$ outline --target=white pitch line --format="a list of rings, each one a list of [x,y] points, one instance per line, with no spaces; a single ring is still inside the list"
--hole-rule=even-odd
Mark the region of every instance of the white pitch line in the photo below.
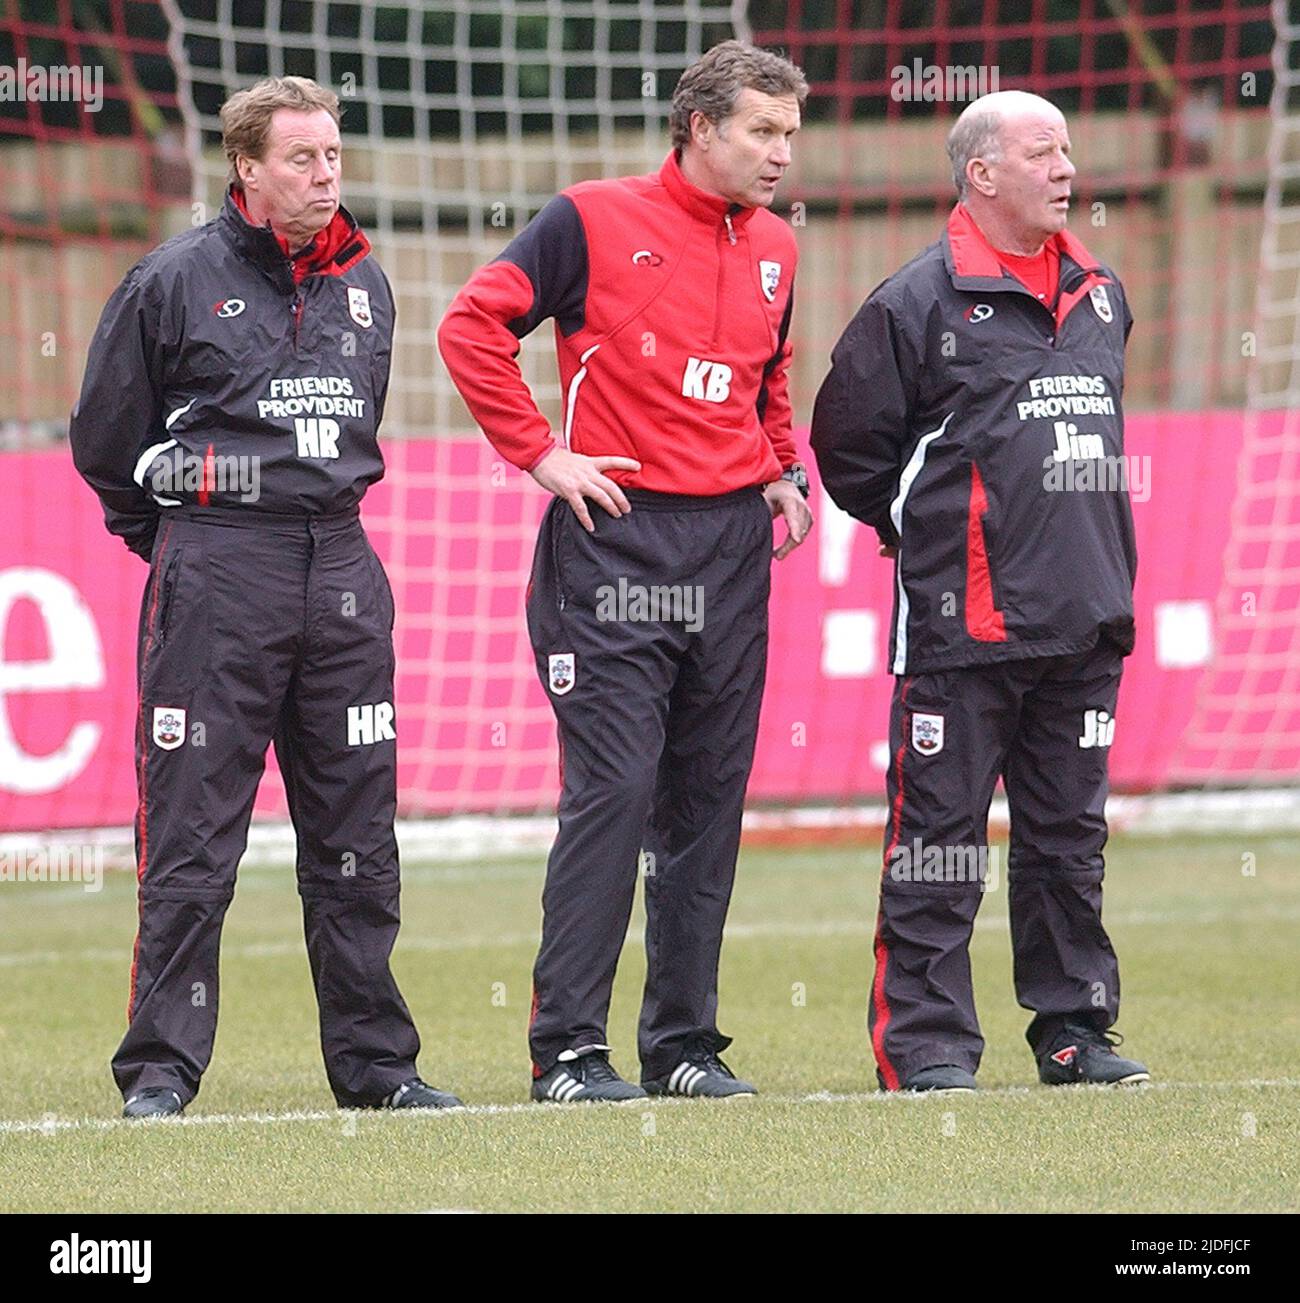
[[[0,1134],[51,1134],[68,1131],[107,1131],[127,1129],[276,1124],[371,1119],[394,1117],[425,1121],[455,1117],[531,1115],[543,1118],[570,1111],[558,1105],[531,1103],[472,1105],[456,1110],[325,1110],[267,1113],[191,1115],[141,1122],[118,1118],[16,1120],[0,1121]],[[1222,1091],[1244,1089],[1300,1089],[1300,1078],[1197,1082],[1153,1082],[1131,1087],[1085,1087],[1089,1093],[1127,1097],[1175,1091]],[[939,1099],[952,1104],[953,1095],[878,1091],[849,1093],[820,1092],[796,1095],[758,1095],[756,1101],[788,1105],[822,1104],[917,1103]],[[1014,1099],[1045,1098],[1062,1088],[1021,1085],[980,1089],[968,1099]],[[661,1097],[624,1101],[614,1107],[630,1113],[638,1108],[698,1107],[701,1100]],[[586,1109],[589,1105],[572,1105],[572,1109]]]
[[[1105,921],[1108,926],[1161,926],[1171,924],[1206,926],[1255,919],[1282,921],[1300,919],[1300,905],[1262,904],[1236,910],[1216,908],[1197,911],[1154,911],[1106,912]],[[772,923],[737,923],[727,926],[724,939],[735,941],[788,938],[807,939],[874,936],[874,921],[843,919],[804,924]],[[533,932],[442,939],[401,934],[395,952],[445,953],[536,946],[540,934]],[[124,948],[75,948],[21,952],[0,952],[0,968],[77,961],[125,964],[129,951]],[[295,940],[257,943],[233,943],[222,947],[222,959],[275,958],[303,954],[303,941]],[[974,930],[981,933],[999,931],[1009,926],[1006,914],[987,914],[975,920]],[[629,931],[627,944],[640,945],[639,928]]]

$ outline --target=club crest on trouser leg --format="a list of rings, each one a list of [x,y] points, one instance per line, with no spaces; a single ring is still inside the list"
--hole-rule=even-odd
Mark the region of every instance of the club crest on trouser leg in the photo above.
[[[185,728],[186,712],[183,708],[156,706],[153,711],[153,723],[152,734],[155,744],[162,749],[167,750],[175,749],[182,745],[185,739]]]
[[[913,749],[924,755],[935,755],[943,749],[944,741],[944,717],[940,715],[916,713],[912,715],[911,738]]]
[[[549,688],[554,695],[563,695],[569,692],[574,685],[575,675],[575,655],[571,653],[559,653],[549,655],[548,668]]]

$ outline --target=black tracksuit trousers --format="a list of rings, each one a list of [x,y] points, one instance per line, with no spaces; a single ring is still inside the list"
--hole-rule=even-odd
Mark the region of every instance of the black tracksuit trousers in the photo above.
[[[300,516],[182,507],[163,515],[140,613],[137,754],[139,797],[136,837],[140,916],[125,1036],[113,1059],[113,1074],[124,1097],[146,1087],[171,1087],[188,1103],[211,1057],[217,1019],[219,941],[269,744],[274,741],[298,841],[297,875],[329,1084],[340,1106],[374,1104],[415,1075],[418,1035],[388,966],[399,923],[399,864],[393,828],[396,788],[391,589],[354,511],[338,516]]]
[[[638,1039],[643,1079],[663,1076],[676,1065],[687,1042],[721,1050],[730,1042],[716,1028],[719,955],[738,851],[743,800],[752,762],[765,672],[772,524],[761,490],[754,488],[710,498],[628,491],[632,514],[615,519],[592,504],[595,532],[588,534],[562,499],[551,502],[538,539],[527,604],[531,643],[558,722],[562,782],[558,835],[548,859],[541,948],[535,966],[530,1043],[535,1075],[551,1069],[561,1051],[606,1043],[606,1020],[616,966],[629,926],[641,850],[645,850],[647,976]]]
[[[1010,847],[1006,878],[1013,950],[1013,975],[1018,1002],[1034,1014],[1026,1035],[1035,1056],[1043,1054],[1068,1017],[1108,1029],[1117,1019],[1120,993],[1117,959],[1101,920],[1109,746],[1122,668],[1122,655],[1105,639],[1083,653],[903,676],[896,680],[890,726],[889,802],[869,1023],[880,1085],[895,1090],[920,1068],[947,1063],[975,1072],[984,1046],[976,1017],[968,950],[983,885],[966,869],[987,846],[988,812],[997,779],[1002,775],[1010,809]]]

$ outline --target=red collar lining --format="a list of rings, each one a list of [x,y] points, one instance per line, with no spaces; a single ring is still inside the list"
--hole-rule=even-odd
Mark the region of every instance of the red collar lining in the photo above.
[[[756,209],[734,205],[721,196],[712,194],[696,186],[685,178],[675,151],[669,153],[659,173],[659,178],[672,197],[683,209],[700,219],[716,224],[729,214],[734,228],[739,228],[751,219]]]
[[[982,277],[1003,278],[1003,266],[997,254],[964,205],[958,202],[949,216],[947,227],[955,274],[962,277]],[[1079,239],[1066,229],[1052,237],[1058,253],[1069,257],[1086,271],[1094,269],[1099,265]]]
[[[262,228],[270,232],[290,265],[295,285],[311,274],[340,275],[370,253],[371,247],[368,238],[341,208],[332,217],[330,223],[299,251],[291,252],[285,239],[274,232],[269,222]],[[232,186],[230,194],[234,204],[244,219],[252,226],[243,189]]]

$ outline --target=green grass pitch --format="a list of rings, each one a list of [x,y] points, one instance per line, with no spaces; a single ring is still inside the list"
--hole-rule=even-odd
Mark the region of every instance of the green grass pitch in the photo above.
[[[1238,838],[1112,839],[1105,916],[1120,956],[1127,1049],[1150,1064],[1156,1084],[1141,1090],[1039,1087],[1011,988],[1005,889],[988,894],[972,946],[986,1048],[978,1097],[905,1098],[877,1095],[865,1034],[877,847],[743,851],[722,970],[722,1028],[736,1038],[727,1060],[763,1091],[758,1100],[557,1107],[527,1104],[526,1026],[543,865],[540,858],[456,867],[407,864],[396,971],[423,1035],[422,1075],[480,1107],[457,1115],[350,1113],[333,1109],[320,1062],[313,1002],[291,871],[245,870],[224,933],[221,1017],[213,1065],[185,1121],[125,1125],[107,1066],[121,1029],[136,911],[130,874],[109,874],[103,892],[25,882],[0,885],[0,1205],[5,1211],[520,1210],[1026,1211],[1295,1210],[1299,1204],[1296,927],[1300,914],[1300,838],[1246,834]],[[638,917],[621,967],[610,1024],[615,1066],[634,1076],[634,1026],[642,972]]]

